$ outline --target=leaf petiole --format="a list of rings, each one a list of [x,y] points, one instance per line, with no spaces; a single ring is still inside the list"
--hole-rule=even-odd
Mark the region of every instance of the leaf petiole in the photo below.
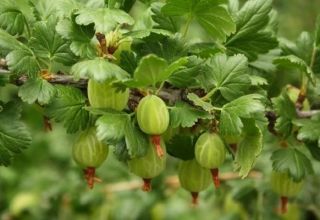
[[[182,37],[183,35],[183,38],[185,38],[187,34],[191,23],[193,19],[193,17],[194,16],[190,15],[189,16],[187,19],[187,20],[184,30]]]
[[[204,101],[208,100],[211,96],[215,94],[216,91],[218,91],[218,88],[217,87],[213,89],[208,92],[208,93],[204,96],[200,98]]]

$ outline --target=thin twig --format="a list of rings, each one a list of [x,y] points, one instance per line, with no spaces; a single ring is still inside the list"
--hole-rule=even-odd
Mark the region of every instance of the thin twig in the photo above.
[[[132,181],[119,182],[115,183],[107,184],[104,186],[103,191],[107,193],[118,192],[126,191],[131,190],[140,189],[142,184],[141,180],[130,180]],[[164,183],[167,187],[174,189],[179,188],[180,186],[178,176],[174,175],[175,176],[169,176],[165,178]],[[230,172],[226,172],[228,173],[221,173],[219,178],[221,182],[231,180],[241,179],[241,177],[237,174],[239,173]],[[257,171],[251,171],[248,176],[248,178],[257,179],[261,179],[262,177],[262,173]]]
[[[320,113],[320,110],[312,110],[308,111],[297,111],[297,114],[299,118],[309,118],[315,115]]]

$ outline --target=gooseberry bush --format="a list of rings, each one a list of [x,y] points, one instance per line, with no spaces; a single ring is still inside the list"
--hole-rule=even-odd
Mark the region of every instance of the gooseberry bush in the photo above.
[[[53,122],[63,124],[65,131],[78,136],[72,148],[72,155],[89,187],[93,188],[94,182],[109,181],[99,179],[94,172],[111,153],[128,167],[128,171],[142,178],[144,191],[151,191],[151,180],[166,171],[166,160],[180,160],[177,173],[181,186],[191,192],[193,203],[197,203],[198,193],[208,188],[212,183],[219,188],[219,167],[228,162],[232,171],[238,172],[239,178],[247,178],[263,154],[264,144],[268,141],[273,143],[272,154],[267,163],[272,172],[260,172],[261,177],[269,180],[271,189],[281,197],[281,210],[285,213],[288,200],[298,195],[307,177],[313,174],[313,163],[320,160],[320,101],[319,97],[320,51],[320,19],[316,22],[314,32],[303,32],[294,42],[277,36],[278,20],[271,0],[249,0],[241,4],[236,0],[92,0],[88,1],[66,0],[47,1],[25,0],[1,0],[0,5],[0,86],[16,85],[18,90],[8,101],[0,100],[0,165],[9,166],[14,158],[32,143],[31,131],[20,118],[25,104],[36,106],[43,118],[44,126],[48,132],[55,129]],[[278,80],[287,72],[293,80],[283,84],[279,91],[275,91]]]

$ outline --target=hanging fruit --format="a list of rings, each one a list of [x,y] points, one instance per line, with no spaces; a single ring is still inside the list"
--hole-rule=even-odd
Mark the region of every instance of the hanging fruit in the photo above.
[[[127,105],[129,97],[129,90],[127,89],[124,91],[117,91],[116,88],[112,87],[112,82],[108,81],[101,83],[91,79],[88,82],[88,97],[90,105],[95,108],[108,108],[120,111],[124,109]]]
[[[128,166],[130,171],[136,175],[142,178],[144,183],[142,187],[143,191],[151,191],[151,180],[155,177],[157,176],[165,169],[166,165],[166,152],[165,145],[162,139],[160,141],[161,145],[160,145],[162,152],[164,152],[163,158],[158,157],[157,152],[157,150],[153,147],[153,143],[150,139],[150,145],[148,149],[146,154],[142,157],[132,159],[128,161]]]
[[[76,140],[73,146],[72,151],[73,158],[80,167],[84,169],[85,178],[90,189],[92,189],[95,181],[100,182],[100,180],[95,177],[95,173],[96,169],[104,162],[107,157],[108,153],[108,146],[99,141],[96,136],[96,130],[93,128],[89,129],[89,130],[82,132]]]
[[[161,134],[163,134],[167,129],[169,125],[169,113],[166,105],[164,101],[160,98],[154,95],[147,95],[140,101],[137,110],[137,119],[140,129],[147,134],[151,135],[151,139],[153,144],[156,148],[157,154],[160,158],[165,154],[162,150],[160,142],[161,138]]]
[[[271,186],[274,192],[275,192],[281,196],[281,212],[284,213],[288,210],[287,209],[288,198],[296,196],[301,190],[303,183],[303,181],[296,182],[286,173],[273,171],[271,175]]]
[[[211,178],[210,171],[207,169],[200,166],[198,162],[194,159],[193,160],[181,161],[178,174],[180,183],[182,187],[191,193],[192,197],[192,202],[195,206],[198,202],[198,193],[202,191],[209,187],[209,186],[211,182]]]
[[[210,169],[215,186],[217,188],[219,187],[220,183],[218,175],[219,175],[219,171],[218,167],[220,167],[223,163],[225,159],[226,154],[226,150],[223,142],[219,135],[215,133],[211,133],[207,132],[201,135],[198,139],[195,145],[195,157],[197,161],[201,166],[205,168]]]

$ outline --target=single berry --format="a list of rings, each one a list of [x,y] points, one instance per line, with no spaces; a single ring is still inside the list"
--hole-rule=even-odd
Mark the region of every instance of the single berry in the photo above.
[[[166,163],[166,158],[163,158],[158,157],[156,148],[154,148],[151,139],[150,141],[150,145],[148,149],[146,154],[142,157],[136,158],[134,158],[128,161],[128,166],[130,171],[136,175],[142,178],[144,182],[144,184],[142,188],[144,191],[150,191],[151,189],[151,179],[157,176],[165,169]],[[165,157],[166,153],[164,141],[160,140],[161,144],[162,148],[163,147],[162,151],[164,152],[164,157]]]
[[[271,186],[274,192],[281,196],[281,209],[282,213],[286,213],[287,209],[288,198],[296,196],[301,190],[303,183],[303,181],[295,182],[288,174],[288,173],[283,172],[279,172],[273,171],[271,175]]]
[[[127,89],[124,91],[117,91],[112,85],[109,81],[103,82],[103,83],[95,81],[91,79],[88,82],[88,96],[89,102],[92,107],[99,108],[109,108],[120,111],[124,109],[127,105],[129,97],[129,90]]]
[[[169,123],[169,113],[166,105],[163,100],[158,97],[154,95],[149,95],[141,99],[137,108],[137,119],[140,129],[147,134],[151,135],[152,143],[156,147],[158,156],[162,157],[164,154],[161,147],[160,142],[161,137],[159,136],[167,130]]]
[[[80,134],[76,140],[73,146],[72,151],[73,158],[77,164],[83,168],[84,172],[85,178],[90,189],[94,187],[94,181],[99,182],[101,181],[95,177],[95,171],[105,160],[108,154],[108,147],[97,139],[96,134],[96,129],[92,128]]]
[[[220,183],[218,175],[219,175],[219,172],[218,167],[220,167],[224,162],[226,155],[226,150],[223,142],[219,135],[215,133],[211,133],[207,132],[201,135],[198,139],[195,145],[195,157],[198,163],[203,167],[211,170],[212,177],[215,185],[217,187],[219,187]]]
[[[194,159],[193,160],[181,161],[178,174],[180,183],[182,187],[191,193],[192,197],[192,202],[195,206],[198,202],[198,196],[199,192],[204,190],[209,187],[209,186],[211,182],[211,178],[210,171],[207,169],[203,167]]]

